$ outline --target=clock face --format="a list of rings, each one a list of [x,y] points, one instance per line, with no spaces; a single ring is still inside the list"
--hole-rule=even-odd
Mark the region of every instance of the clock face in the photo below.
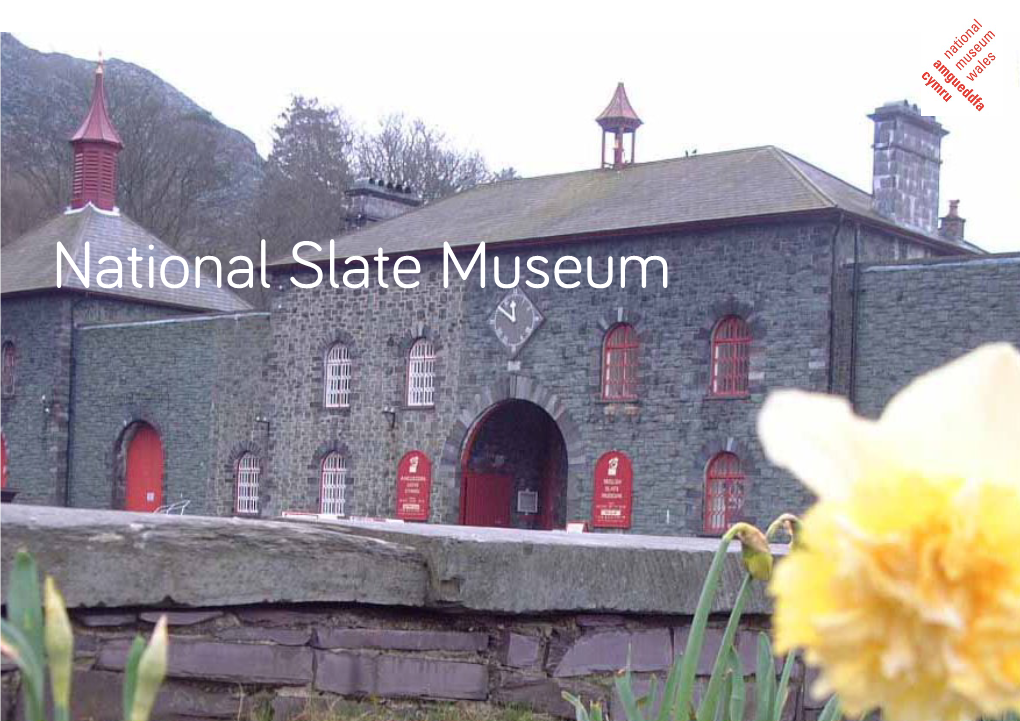
[[[543,321],[544,317],[527,296],[518,288],[513,288],[499,303],[490,317],[489,323],[497,337],[510,351],[511,357],[515,356]]]

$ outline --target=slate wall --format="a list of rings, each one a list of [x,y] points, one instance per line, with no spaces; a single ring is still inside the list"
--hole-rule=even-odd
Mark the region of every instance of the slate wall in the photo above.
[[[704,471],[713,454],[729,449],[741,456],[747,477],[746,519],[763,525],[782,511],[803,509],[810,498],[791,478],[769,467],[756,440],[754,420],[768,389],[789,386],[825,391],[834,386],[830,332],[834,310],[832,288],[838,269],[853,259],[853,230],[846,224],[834,242],[834,222],[782,222],[715,230],[541,246],[519,254],[593,256],[595,280],[606,278],[606,257],[624,255],[663,256],[670,266],[670,287],[639,288],[633,273],[628,288],[524,289],[546,319],[513,363],[487,322],[504,293],[491,280],[492,258],[498,254],[506,279],[514,254],[489,252],[490,277],[483,290],[475,278],[441,289],[442,257],[422,257],[423,285],[415,290],[296,289],[285,272],[274,280],[269,374],[274,385],[272,442],[277,508],[317,510],[321,457],[331,449],[348,455],[350,515],[393,516],[396,463],[405,452],[417,448],[434,461],[431,521],[455,524],[459,518],[461,454],[471,426],[494,402],[509,398],[530,399],[556,418],[568,449],[567,519],[591,519],[594,462],[604,452],[621,449],[632,457],[635,477],[633,532],[691,534],[702,530]],[[744,316],[752,326],[751,391],[747,398],[719,400],[708,395],[710,335],[715,323],[730,312]],[[634,324],[641,339],[640,399],[634,403],[604,403],[599,396],[601,349],[605,331],[620,318]],[[432,338],[437,346],[437,401],[434,410],[403,407],[407,348],[419,334]],[[322,408],[322,360],[327,347],[340,338],[352,347],[354,393],[350,410]],[[925,253],[904,241],[866,230],[857,239],[857,258],[884,259]],[[391,430],[382,409],[397,408],[395,427]]]
[[[945,259],[865,267],[860,274],[859,322],[855,358],[855,399],[858,411],[876,418],[890,398],[914,377],[939,366],[984,343],[1006,341],[1020,347],[1020,254],[1004,254],[967,260]]]
[[[63,505],[66,496],[68,433],[73,413],[69,400],[72,377],[72,314],[75,324],[148,319],[180,315],[185,312],[176,309],[71,293],[42,293],[31,295],[5,298],[0,308],[2,340],[15,343],[17,359],[14,395],[0,399],[3,431],[9,456],[9,485],[18,490],[16,502]]]
[[[71,611],[77,640],[72,717],[112,721],[121,717],[120,694],[127,651],[134,633],[148,635],[161,613],[167,613],[171,631],[167,678],[154,710],[153,719],[183,718],[226,719],[254,716],[276,719],[306,718],[311,709],[327,709],[339,699],[473,701],[522,707],[570,719],[574,711],[562,697],[563,690],[608,706],[612,718],[624,717],[612,684],[617,671],[626,666],[630,654],[637,693],[648,693],[652,675],[662,680],[686,641],[691,617],[596,614],[562,614],[550,616],[499,616],[337,604],[313,604],[201,608],[184,610],[147,608]],[[800,661],[795,664],[784,721],[813,721],[821,706],[805,693],[805,670]],[[767,617],[745,615],[736,642],[745,672],[754,675],[759,631],[767,628]],[[704,687],[720,644],[726,618],[712,617],[698,669],[698,686]],[[18,678],[13,666],[4,665],[2,684],[4,718],[12,717]],[[750,677],[745,719],[754,718],[753,681]]]
[[[149,423],[160,433],[164,454],[164,503],[189,500],[188,514],[231,515],[234,507],[234,464],[243,451],[253,452],[263,460],[263,473],[268,473],[264,374],[268,319],[264,313],[248,313],[218,316],[199,316],[150,322],[85,325],[76,332],[76,375],[71,460],[73,482],[70,506],[94,508],[116,508],[123,480],[118,471],[124,431],[135,422]]]

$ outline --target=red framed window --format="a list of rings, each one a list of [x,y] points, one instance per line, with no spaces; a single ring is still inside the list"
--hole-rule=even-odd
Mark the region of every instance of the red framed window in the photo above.
[[[622,323],[614,326],[608,331],[604,339],[602,363],[602,399],[610,401],[636,400],[638,396],[638,367],[639,341],[635,329],[630,324]]]
[[[2,364],[2,378],[0,378],[0,388],[4,397],[8,397],[14,395],[15,383],[16,357],[16,350],[13,342],[7,341],[2,344],[2,350],[0,360]]]
[[[707,468],[704,507],[704,533],[716,535],[723,533],[738,520],[742,512],[745,487],[745,478],[740,460],[734,453],[722,452],[713,457]]]
[[[236,499],[235,510],[238,514],[255,515],[259,514],[259,485],[261,466],[259,458],[251,453],[244,453],[238,460],[236,466]]]
[[[713,396],[746,396],[749,391],[749,364],[751,337],[750,328],[745,320],[737,316],[728,316],[718,323],[712,335],[711,352],[711,376],[710,391]]]

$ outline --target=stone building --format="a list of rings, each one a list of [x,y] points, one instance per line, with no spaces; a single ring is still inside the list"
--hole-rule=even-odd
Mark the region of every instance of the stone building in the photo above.
[[[184,298],[184,292],[108,297],[89,291],[18,285],[22,277],[53,277],[53,242],[75,209],[3,250],[3,340],[12,350],[11,399],[4,398],[3,425],[12,483],[22,501],[143,509],[187,500],[188,512],[271,516],[290,511],[544,529],[575,523],[647,533],[714,534],[739,518],[765,524],[781,511],[802,509],[810,500],[798,484],[766,463],[755,435],[755,416],[770,388],[795,387],[849,395],[871,414],[906,378],[992,338],[1020,342],[1017,301],[1006,292],[1020,265],[967,243],[956,205],[938,224],[941,125],[905,102],[884,105],[874,112],[874,186],[871,195],[778,148],[767,146],[637,164],[635,136],[641,123],[621,84],[598,121],[604,136],[598,169],[484,185],[420,208],[406,189],[368,181],[353,187],[351,232],[336,240],[339,258],[413,255],[422,268],[418,288],[298,288],[289,279],[312,280],[316,273],[286,257],[270,264],[272,286],[266,311],[253,311],[226,290]],[[505,280],[515,260],[533,256],[592,258],[592,277],[601,283],[624,256],[661,257],[670,269],[665,289],[650,263],[648,287],[641,288],[633,264],[626,287],[495,287],[490,271],[497,258]],[[445,242],[465,269],[483,241],[490,276],[443,284]],[[94,200],[80,212],[120,227],[137,227]],[[108,312],[74,316],[66,309],[83,300]],[[979,323],[985,307],[996,315],[993,323]],[[321,255],[302,255],[327,266],[326,244]],[[41,393],[57,404],[44,414]]]

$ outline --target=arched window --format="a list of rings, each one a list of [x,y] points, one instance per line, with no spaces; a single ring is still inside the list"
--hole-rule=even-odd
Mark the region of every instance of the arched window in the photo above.
[[[347,470],[346,460],[340,453],[331,452],[322,460],[321,475],[320,513],[327,514],[345,515],[346,478]]]
[[[238,460],[236,466],[236,500],[235,511],[240,514],[259,514],[259,483],[261,466],[259,458],[251,453],[244,453]]]
[[[7,397],[14,395],[15,383],[16,357],[16,350],[13,342],[7,341],[2,344],[2,360],[2,380],[0,380],[0,386],[2,386],[2,396]]]
[[[750,328],[745,320],[737,316],[728,316],[718,323],[712,335],[711,356],[711,394],[717,396],[743,396],[749,392],[749,360],[751,339]]]
[[[704,509],[704,532],[710,534],[722,534],[739,518],[743,506],[745,478],[739,458],[733,453],[723,452],[714,456],[710,462],[706,471],[706,479]]]
[[[349,351],[345,345],[338,343],[330,348],[326,355],[324,381],[324,403],[326,408],[347,408],[350,404],[351,372],[351,363]]]
[[[409,353],[407,377],[407,405],[413,407],[429,407],[434,405],[435,353],[433,344],[425,338],[419,338],[412,346]]]
[[[638,379],[638,362],[639,342],[635,329],[630,324],[622,323],[614,326],[607,332],[603,346],[602,371],[602,399],[611,401],[628,400],[635,400],[638,395],[637,383]]]

